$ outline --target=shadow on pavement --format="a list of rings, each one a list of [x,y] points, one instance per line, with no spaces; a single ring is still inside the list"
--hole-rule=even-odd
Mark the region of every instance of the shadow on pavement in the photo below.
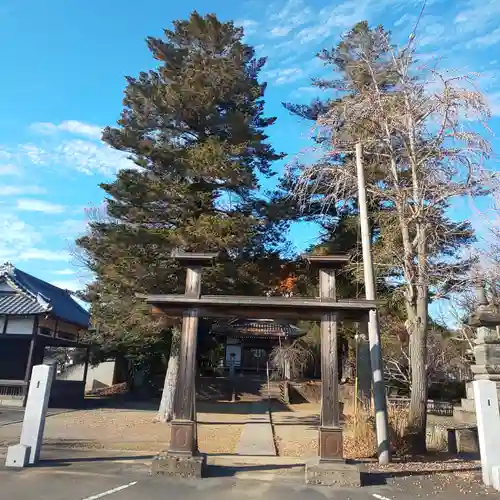
[[[224,466],[210,465],[207,468],[206,477],[214,478],[227,477],[232,477],[242,472],[267,472],[275,470],[291,469],[295,469],[303,471],[304,467],[303,465],[291,464],[278,464],[274,465],[248,465],[234,466],[222,465]]]
[[[52,459],[42,459],[37,465],[37,467],[54,467],[69,466],[73,463],[91,463],[106,462],[125,461],[146,460],[150,460],[154,458],[154,455],[126,455],[124,456],[97,456],[75,457]]]

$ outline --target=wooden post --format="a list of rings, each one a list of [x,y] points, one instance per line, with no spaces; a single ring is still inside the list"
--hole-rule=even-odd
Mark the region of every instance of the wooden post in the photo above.
[[[84,364],[83,383],[84,391],[84,395],[85,397],[85,392],[86,384],[88,376],[88,371],[90,359],[90,346],[86,348]]]
[[[343,444],[342,431],[339,425],[338,356],[337,317],[335,313],[329,313],[324,315],[321,321],[321,379],[322,385],[321,414],[319,434],[319,453],[321,461],[341,460],[343,456]],[[335,269],[323,268],[320,271],[320,298],[336,299]]]
[[[328,313],[323,315],[321,322],[321,408],[319,434],[319,458],[321,462],[343,461],[343,441],[342,430],[340,426],[340,412],[338,372],[338,318],[336,313]],[[348,256],[341,256],[307,256],[309,262],[319,265],[319,290],[321,299],[332,300],[337,300],[336,293],[336,270],[348,262]]]
[[[196,439],[194,416],[196,352],[198,321],[198,313],[197,309],[190,309],[183,316],[179,361],[178,383],[174,401],[174,419],[172,423],[171,441],[169,451],[174,453],[187,454],[193,454],[197,451],[195,447]],[[201,287],[201,266],[187,267],[186,286],[185,295],[198,295]]]
[[[195,387],[196,377],[196,356],[198,321],[198,310],[194,308],[184,312],[182,325],[177,386],[174,402],[174,419],[171,425],[171,436],[168,454],[176,456],[186,456],[191,457],[197,454],[197,440],[195,406],[196,391]],[[175,254],[174,256],[180,263],[185,265],[187,269],[185,291],[185,295],[191,297],[200,297],[201,289],[201,277],[203,264],[210,262],[215,258],[215,254]]]

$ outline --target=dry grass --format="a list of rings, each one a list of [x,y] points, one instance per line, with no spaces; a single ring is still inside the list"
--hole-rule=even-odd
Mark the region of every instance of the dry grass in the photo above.
[[[344,433],[344,457],[351,459],[371,458],[377,455],[377,447],[375,425],[373,413],[363,407],[359,407],[356,409],[351,405],[346,405],[344,409],[345,418]],[[407,409],[388,404],[389,427],[391,447],[394,453],[398,455],[405,455],[409,449],[407,437],[405,431],[407,427],[408,415]]]

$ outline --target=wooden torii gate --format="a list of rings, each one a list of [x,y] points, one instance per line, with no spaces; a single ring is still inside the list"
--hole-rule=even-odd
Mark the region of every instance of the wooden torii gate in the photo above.
[[[298,319],[321,320],[321,406],[318,459],[306,467],[306,482],[318,484],[359,484],[359,472],[354,466],[345,464],[343,457],[343,443],[339,411],[337,335],[338,323],[342,321],[367,323],[369,311],[377,308],[377,302],[363,299],[336,299],[336,272],[349,261],[346,255],[315,256],[305,255],[311,265],[319,268],[319,298],[201,295],[202,268],[212,262],[218,255],[213,253],[182,253],[176,252],[172,255],[187,271],[184,295],[141,295],[156,313],[183,317],[177,386],[174,404],[174,419],[171,424],[171,436],[168,451],[159,455],[153,462],[153,472],[172,476],[191,477],[201,477],[206,458],[198,453],[197,442],[195,400],[196,351],[198,322],[198,317],[241,317],[257,319]]]

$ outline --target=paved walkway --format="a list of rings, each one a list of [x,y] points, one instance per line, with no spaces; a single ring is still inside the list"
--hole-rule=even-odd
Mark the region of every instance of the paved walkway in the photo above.
[[[276,456],[276,450],[269,411],[267,402],[254,402],[250,410],[252,412],[248,415],[248,419],[243,427],[239,442],[236,447],[236,454],[247,456]]]

